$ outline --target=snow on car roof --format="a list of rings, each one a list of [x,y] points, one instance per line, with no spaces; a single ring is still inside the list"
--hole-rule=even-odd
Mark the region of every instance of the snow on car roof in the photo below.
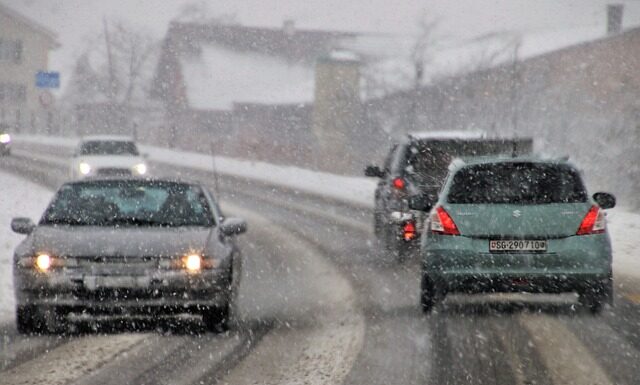
[[[93,135],[89,136],[85,136],[81,138],[82,143],[83,142],[90,141],[127,141],[134,142],[133,138],[129,136],[119,135]]]
[[[436,131],[414,132],[407,134],[411,137],[417,139],[477,139],[484,138],[488,135],[482,131],[458,131],[452,130],[450,131]]]

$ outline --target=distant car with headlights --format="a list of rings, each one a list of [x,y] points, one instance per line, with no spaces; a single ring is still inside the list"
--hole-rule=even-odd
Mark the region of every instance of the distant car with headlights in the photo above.
[[[421,306],[426,313],[449,292],[475,293],[498,292],[539,292],[550,293],[577,292],[580,304],[594,312],[599,312],[605,303],[612,303],[613,295],[612,266],[612,251],[604,210],[615,206],[615,198],[610,194],[601,192],[589,197],[579,171],[565,159],[542,159],[532,158],[480,159],[453,162],[438,201],[432,209],[426,223],[421,246],[422,267]],[[414,209],[430,209],[428,201],[411,201]]]
[[[2,126],[0,126],[0,155],[7,156],[5,155],[10,155],[11,151],[11,142],[12,140],[10,135],[7,131],[2,129]]]
[[[13,232],[28,235],[14,251],[13,270],[16,301],[17,328],[21,333],[44,332],[64,332],[72,319],[69,315],[151,315],[187,313],[201,315],[206,326],[213,331],[223,329],[227,324],[239,281],[241,265],[241,255],[233,237],[246,231],[246,221],[235,218],[225,218],[211,193],[203,185],[171,180],[131,178],[90,179],[65,183],[56,193],[37,225],[27,218],[13,218],[11,225]]]
[[[85,177],[106,176],[144,176],[148,174],[148,166],[145,157],[140,153],[135,141],[130,138],[122,136],[90,136],[82,139],[77,146],[72,157],[70,169],[70,179],[80,179]]]
[[[398,143],[392,146],[382,168],[372,165],[365,169],[365,176],[380,178],[375,192],[374,205],[374,233],[384,251],[399,261],[403,260],[416,253],[420,243],[421,226],[424,221],[422,213],[409,209],[408,200],[411,196],[422,194],[435,202],[447,172],[447,168],[452,159],[464,156],[478,156],[506,154],[510,155],[515,152],[522,155],[531,153],[534,141],[530,138],[490,138],[484,132],[462,131],[434,131],[410,133]]]

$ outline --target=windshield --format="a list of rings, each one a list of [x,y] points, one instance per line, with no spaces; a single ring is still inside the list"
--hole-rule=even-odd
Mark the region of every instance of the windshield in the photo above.
[[[64,185],[59,191],[41,219],[40,224],[45,225],[100,226],[164,226],[169,227],[192,226],[213,226],[213,217],[206,198],[199,187],[181,184],[126,181],[112,181]]]
[[[114,141],[100,140],[98,141],[90,141],[82,143],[79,150],[80,155],[129,155],[138,156],[139,153],[135,143],[127,141]]]
[[[497,164],[485,164],[466,167],[457,172],[454,176],[447,197],[447,202],[454,204],[538,204],[561,203],[581,203],[587,201],[587,195],[579,174],[569,166],[538,163],[499,163]]]

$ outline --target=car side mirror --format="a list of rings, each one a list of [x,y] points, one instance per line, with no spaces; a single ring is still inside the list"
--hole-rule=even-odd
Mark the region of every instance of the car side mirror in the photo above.
[[[11,222],[11,228],[15,233],[22,234],[30,234],[34,230],[36,226],[34,222],[29,218],[21,217],[13,218]]]
[[[378,167],[378,166],[373,165],[369,165],[365,168],[364,173],[364,175],[368,177],[373,177],[382,178],[385,176],[385,172]]]
[[[240,218],[226,218],[220,225],[220,230],[223,235],[228,236],[232,236],[241,234],[247,232],[247,224],[245,220]]]
[[[432,205],[433,200],[429,194],[419,194],[408,197],[408,202],[409,208],[413,210],[424,211],[426,212],[431,210],[433,203]]]
[[[616,203],[616,198],[612,194],[604,192],[598,192],[594,194],[593,193],[593,198],[596,203],[603,209],[610,209],[615,207]]]

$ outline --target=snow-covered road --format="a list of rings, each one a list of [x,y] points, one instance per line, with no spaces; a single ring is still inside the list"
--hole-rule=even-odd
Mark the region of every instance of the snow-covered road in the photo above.
[[[306,287],[305,278],[299,275],[300,269],[317,270],[317,266],[294,254],[288,256],[277,240],[274,254],[264,255],[266,242],[250,242],[245,244],[254,277],[266,283],[247,292],[250,307],[265,309],[261,300],[251,300],[255,296],[266,298],[278,293],[269,304],[282,320],[289,315],[285,329],[266,335],[257,347],[221,382],[233,384],[285,382],[311,376],[319,380],[308,383],[385,384],[445,383],[466,385],[472,377],[476,383],[513,384],[582,384],[592,380],[599,384],[633,384],[640,375],[640,335],[636,332],[640,312],[640,265],[635,255],[640,243],[640,215],[616,209],[610,211],[608,217],[614,248],[614,279],[617,289],[616,306],[597,317],[577,314],[570,305],[543,300],[531,305],[488,299],[488,305],[476,306],[471,298],[454,298],[433,315],[424,318],[418,310],[419,264],[411,262],[405,266],[384,267],[376,263],[377,253],[371,248],[370,215],[364,201],[352,203],[357,209],[339,205],[345,194],[353,194],[348,185],[358,185],[363,197],[372,195],[373,187],[358,184],[359,177],[340,185],[344,178],[325,175],[324,183],[335,183],[335,191],[309,191],[310,195],[296,194],[300,184],[279,184],[287,190],[256,185],[246,173],[239,179],[228,168],[222,196],[245,209],[269,219],[286,234],[301,241],[299,251],[318,249],[329,259],[318,281],[337,274],[347,278],[354,289],[355,301],[344,301],[348,315],[354,307],[364,315],[365,331],[362,336],[358,320],[316,317],[324,327],[308,330],[298,316],[309,312],[297,306],[311,293],[298,290]],[[115,373],[135,374],[138,366],[146,367],[145,360],[158,354],[165,358],[159,368],[162,379],[180,377],[189,370],[187,366],[169,363],[174,355],[187,354],[196,358],[201,344],[215,356],[214,340],[172,341],[177,337],[151,336],[151,348],[145,345],[127,355],[136,365],[121,357],[97,372],[99,383],[116,383]],[[161,166],[164,173],[206,180],[210,176],[204,160],[182,154],[171,154],[184,160],[182,166],[170,166],[166,158]],[[43,160],[50,159],[50,172],[64,171],[65,158],[59,153],[37,155]],[[334,345],[347,353],[349,359],[331,362]],[[175,343],[183,344],[174,353],[162,350],[156,354],[157,346],[171,346]],[[311,187],[314,180],[312,171],[305,170],[304,185]],[[292,270],[287,270],[281,265],[263,262],[278,258]],[[296,170],[287,169],[291,181],[296,181]],[[350,339],[342,338],[342,327],[346,325]],[[259,226],[264,236],[273,237],[265,226]],[[324,343],[312,350],[318,335]],[[9,233],[8,224],[0,232],[2,237]],[[22,197],[23,191],[16,188],[14,197]],[[33,163],[47,170],[45,162]],[[44,202],[49,199],[46,189],[42,197]],[[334,320],[341,326],[334,331]],[[314,196],[331,198],[328,202]],[[223,336],[221,346],[229,341]],[[5,313],[13,311],[2,307]],[[322,337],[327,331],[330,338]]]

